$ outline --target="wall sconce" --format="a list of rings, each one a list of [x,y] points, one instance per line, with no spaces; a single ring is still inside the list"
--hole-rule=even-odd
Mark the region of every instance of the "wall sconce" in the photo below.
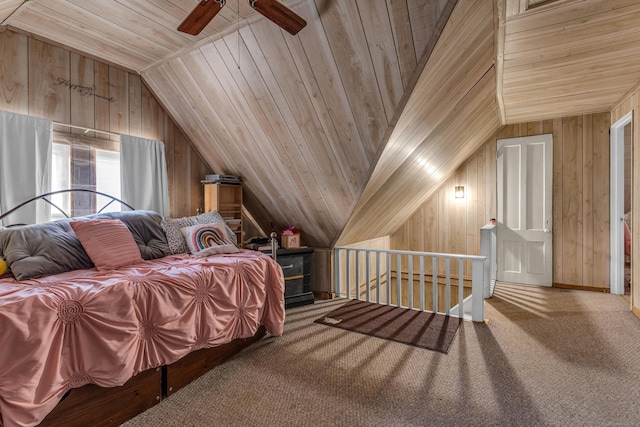
[[[464,186],[455,186],[455,198],[457,199],[461,199],[465,197],[464,190]]]

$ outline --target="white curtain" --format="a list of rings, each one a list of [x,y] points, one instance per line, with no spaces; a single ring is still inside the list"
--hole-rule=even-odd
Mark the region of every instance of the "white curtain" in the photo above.
[[[121,199],[136,209],[142,209],[153,210],[164,216],[169,216],[169,203],[167,170],[164,146],[164,142],[125,135],[120,135]]]
[[[0,213],[6,212],[32,197],[51,191],[52,121],[4,111],[0,111]],[[50,205],[42,200],[27,205],[9,216],[3,219],[0,225],[29,224],[50,220]]]

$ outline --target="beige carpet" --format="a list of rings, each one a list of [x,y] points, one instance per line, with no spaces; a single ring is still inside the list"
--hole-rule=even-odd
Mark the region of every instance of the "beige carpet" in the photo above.
[[[264,339],[156,406],[125,424],[129,427],[152,426],[579,426],[640,426],[640,320],[629,311],[629,302],[622,297],[601,293],[498,284],[494,296],[486,302],[486,324],[462,323],[447,355],[313,323],[315,319],[345,303],[334,300],[288,310],[285,332],[282,337]]]

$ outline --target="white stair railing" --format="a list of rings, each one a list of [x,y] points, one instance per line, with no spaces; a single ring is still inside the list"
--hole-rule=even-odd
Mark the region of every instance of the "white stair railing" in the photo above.
[[[489,268],[483,256],[392,250],[345,247],[334,247],[334,280],[336,295],[343,298],[363,300],[370,302],[445,314],[479,322],[484,320],[485,269]],[[464,274],[470,270],[470,277]],[[457,288],[453,294],[453,287]]]

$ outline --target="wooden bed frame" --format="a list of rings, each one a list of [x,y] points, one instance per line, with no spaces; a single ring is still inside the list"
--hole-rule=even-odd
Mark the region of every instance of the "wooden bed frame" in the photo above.
[[[213,368],[221,364],[242,350],[260,339],[266,334],[264,325],[260,327],[253,337],[235,340],[223,345],[207,349],[202,349],[189,354],[173,364],[144,371],[129,380],[122,387],[105,388],[90,384],[77,389],[72,389],[43,421],[40,426],[91,427],[117,426],[150,408]]]

